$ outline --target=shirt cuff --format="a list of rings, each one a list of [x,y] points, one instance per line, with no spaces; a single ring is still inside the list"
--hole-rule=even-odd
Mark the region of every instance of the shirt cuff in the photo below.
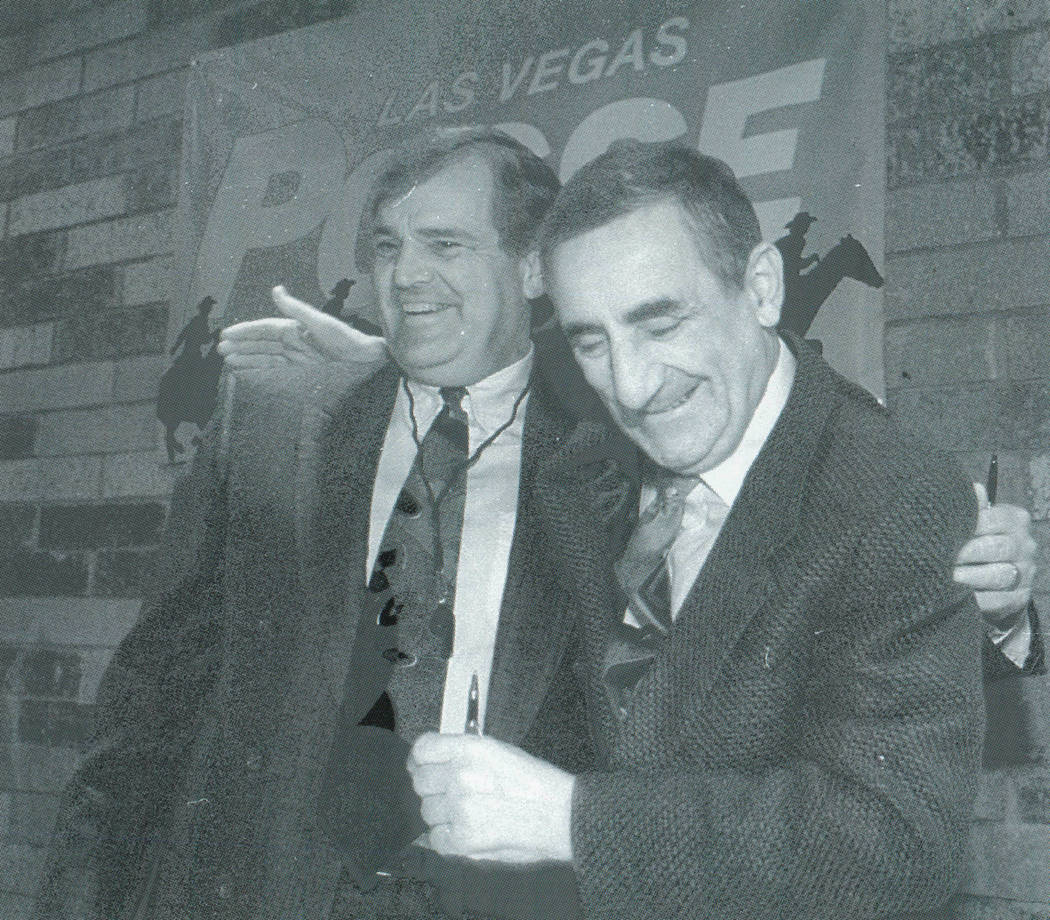
[[[1031,650],[1032,638],[1032,629],[1030,617],[1026,611],[1025,615],[1009,630],[990,629],[988,633],[991,641],[999,648],[1003,655],[1019,668],[1024,668]]]

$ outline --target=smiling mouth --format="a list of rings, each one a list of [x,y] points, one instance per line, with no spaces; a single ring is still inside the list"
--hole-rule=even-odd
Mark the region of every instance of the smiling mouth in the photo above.
[[[408,316],[424,316],[437,314],[452,308],[450,304],[426,302],[412,302],[400,304],[403,313]]]
[[[686,391],[670,402],[665,403],[662,401],[651,407],[644,408],[639,415],[646,416],[657,416],[672,412],[686,404],[692,397],[700,385],[700,381],[698,381]]]

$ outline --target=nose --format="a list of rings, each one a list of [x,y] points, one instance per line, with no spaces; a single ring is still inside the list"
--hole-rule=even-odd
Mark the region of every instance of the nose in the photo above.
[[[424,249],[411,241],[405,240],[399,249],[394,268],[393,279],[395,286],[403,288],[409,288],[430,280],[431,276],[430,266]]]
[[[622,409],[635,412],[643,410],[660,388],[660,372],[657,364],[649,360],[645,352],[628,341],[610,345],[610,376],[615,399]]]

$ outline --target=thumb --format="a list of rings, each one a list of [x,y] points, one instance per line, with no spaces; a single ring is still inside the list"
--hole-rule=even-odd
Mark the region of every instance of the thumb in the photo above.
[[[272,290],[272,297],[278,312],[283,315],[301,322],[309,328],[327,321],[339,321],[324,312],[301,300],[290,295],[283,285],[277,285]]]
[[[386,354],[384,338],[370,336],[355,329],[340,319],[330,315],[288,294],[283,285],[278,285],[272,289],[273,299],[279,313],[298,322],[309,335],[310,342],[326,359],[336,361],[369,362],[383,360]]]
[[[974,482],[973,487],[975,492],[979,507],[982,510],[988,508],[990,505],[987,492],[985,485],[979,482]]]

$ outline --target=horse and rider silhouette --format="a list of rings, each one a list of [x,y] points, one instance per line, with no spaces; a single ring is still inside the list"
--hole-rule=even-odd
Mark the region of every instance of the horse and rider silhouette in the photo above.
[[[184,422],[194,423],[200,432],[209,421],[217,405],[219,383],[224,359],[217,349],[221,328],[210,329],[209,316],[217,301],[208,294],[197,304],[197,313],[178,334],[169,354],[178,354],[159,382],[156,415],[165,428],[165,445],[170,463],[178,463],[186,448],[177,438],[178,426]],[[355,281],[344,278],[337,282],[323,306],[324,312],[337,317],[370,334],[382,334],[378,327],[354,315],[343,317],[342,312],[346,300]],[[195,434],[191,443],[198,444],[199,438]]]
[[[200,432],[207,423],[216,408],[223,358],[216,349],[221,329],[210,330],[209,315],[217,300],[206,295],[197,306],[197,313],[180,332],[170,350],[171,355],[182,349],[159,381],[156,415],[165,428],[165,441],[169,462],[180,462],[178,456],[184,452],[184,446],[177,438],[177,429],[182,422],[192,422]],[[194,435],[194,444],[199,439]]]
[[[774,242],[784,258],[785,298],[779,327],[805,337],[820,308],[843,278],[850,278],[876,289],[881,288],[884,281],[862,243],[848,233],[822,257],[815,254],[803,256],[806,233],[817,218],[802,210],[785,226],[790,232]]]

